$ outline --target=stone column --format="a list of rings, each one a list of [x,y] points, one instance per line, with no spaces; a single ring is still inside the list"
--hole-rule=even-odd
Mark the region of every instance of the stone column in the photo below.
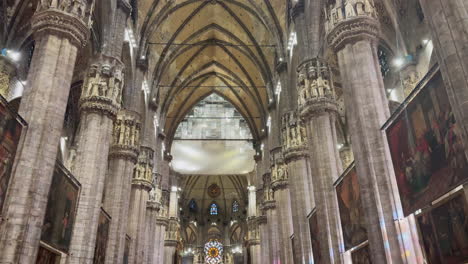
[[[279,230],[280,252],[281,264],[290,264],[294,263],[293,260],[291,240],[290,238],[292,234],[292,215],[290,193],[288,179],[288,174],[286,165],[284,164],[282,160],[277,160],[272,168],[272,172],[271,187],[274,192],[274,196],[276,201],[276,205],[278,213]]]
[[[169,218],[168,228],[167,229],[164,244],[164,261],[163,263],[171,264],[175,264],[174,262],[174,258],[177,248],[179,241],[179,224],[176,218]]]
[[[280,259],[279,236],[279,227],[278,220],[277,216],[276,203],[273,190],[271,188],[271,177],[269,172],[263,176],[263,200],[261,206],[261,210],[266,217],[266,227],[261,234],[260,238],[263,248],[263,242],[267,243],[268,252],[262,248],[262,252],[264,252],[268,258],[261,260],[271,263],[277,263]]]
[[[260,246],[260,237],[259,222],[259,218],[257,217],[249,217],[247,220],[248,229],[247,240],[247,247],[249,248],[250,252],[250,263],[255,264],[259,264],[264,263],[266,262],[262,262],[262,260],[265,261],[267,260],[262,258]]]
[[[134,167],[138,158],[141,126],[140,122],[141,118],[139,114],[128,110],[122,110],[118,113],[114,128],[112,142],[109,155],[109,169],[106,184],[104,199],[104,207],[111,217],[111,221],[105,261],[109,264],[118,264],[122,263],[125,246],[126,231],[129,208],[130,192]]]
[[[138,161],[135,167],[131,187],[130,209],[127,229],[127,233],[132,239],[132,243],[130,247],[129,259],[129,263],[134,264],[143,263],[145,252],[145,235],[146,213],[146,204],[149,199],[149,193],[153,186],[152,182],[153,182],[154,151],[150,148],[141,146],[140,153],[138,157]]]
[[[468,157],[468,148],[466,147],[468,143],[468,77],[468,46],[468,3],[464,0],[420,0],[426,19],[430,27],[431,33],[433,38],[433,42],[442,74],[454,115],[461,128],[465,146],[465,152]]]
[[[162,216],[161,211],[160,214],[157,218],[156,221],[156,226],[157,232],[155,236],[155,255],[154,259],[152,263],[163,263],[164,259],[164,254],[165,246],[164,248],[166,230],[168,226],[168,221],[167,217]]]
[[[314,183],[314,194],[319,230],[320,252],[313,252],[320,255],[321,263],[341,263],[340,259],[339,242],[340,231],[338,205],[334,185],[339,176],[342,171],[340,155],[337,148],[336,119],[338,116],[338,107],[336,102],[328,65],[323,61],[319,59],[314,59],[303,62],[298,68],[298,82],[297,86],[299,97],[299,102],[300,114],[306,126],[312,175],[312,179]]]
[[[108,167],[108,156],[112,139],[113,123],[121,104],[121,88],[123,84],[123,64],[116,58],[102,56],[90,66],[84,83],[80,100],[80,129],[78,133],[76,158],[73,173],[82,185],[81,190],[71,244],[68,263],[89,263],[93,261],[98,222],[103,194],[104,184]]]
[[[289,175],[291,192],[291,202],[293,225],[293,229],[295,237],[294,249],[295,255],[295,263],[313,263],[313,258],[312,247],[307,216],[312,210],[314,204],[313,191],[311,177],[310,167],[308,159],[306,131],[303,125],[298,118],[296,112],[286,112],[282,118],[282,142],[283,154]]]
[[[376,13],[370,0],[351,1],[347,0],[336,4],[336,6],[330,6],[326,23],[327,35],[327,40],[332,49],[337,53],[344,91],[345,104],[352,144],[360,187],[362,204],[365,214],[369,242],[373,263],[402,263],[402,259],[394,217],[397,213],[389,177],[394,177],[386,137],[381,127],[390,115],[377,55],[377,48],[379,40],[379,23],[376,17]]]
[[[28,122],[28,128],[23,135],[24,142],[22,148],[18,151],[9,189],[9,196],[6,201],[4,211],[4,221],[1,226],[0,255],[0,262],[9,263],[35,263],[47,201],[59,144],[67,101],[69,93],[78,48],[84,46],[89,38],[90,16],[94,5],[92,1],[77,0],[69,4],[66,9],[58,6],[55,2],[41,3],[31,20],[31,27],[36,43],[36,48],[34,52],[28,77],[28,86],[22,98],[19,114]],[[78,6],[83,12],[78,13]]]
[[[160,231],[160,227],[157,223],[157,218],[159,214],[160,204],[156,201],[151,199],[147,202],[146,223],[146,234],[145,238],[146,255],[145,259],[143,263],[149,263],[147,264],[156,263],[157,256],[159,252],[159,245],[158,243]]]

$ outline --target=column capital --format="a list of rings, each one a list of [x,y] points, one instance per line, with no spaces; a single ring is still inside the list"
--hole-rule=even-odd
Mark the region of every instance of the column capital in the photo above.
[[[289,176],[288,172],[287,167],[284,163],[276,162],[271,169],[271,187],[273,191],[278,191],[276,190],[288,188],[289,183]]]
[[[159,211],[161,206],[162,205],[158,202],[154,201],[147,201],[147,203],[146,207],[148,210]]]
[[[273,198],[273,200],[269,200],[265,201],[262,203],[262,208],[260,208],[264,211],[276,209],[276,202]]]
[[[286,163],[296,159],[304,158],[308,156],[307,145],[308,140],[307,139],[305,127],[299,118],[297,113],[295,111],[291,111],[285,113],[282,117],[282,126],[281,130],[282,144],[283,156]]]
[[[302,119],[307,120],[317,115],[328,112],[337,113],[338,110],[331,72],[327,62],[319,58],[314,58],[301,63],[298,67],[297,72],[298,106],[299,104],[300,115]]]
[[[136,112],[124,109],[123,109],[118,112],[114,126],[112,138],[112,144],[110,148],[109,155],[110,158],[119,158],[131,160],[134,163],[136,163],[139,152],[139,146],[141,131],[141,116]]]
[[[107,115],[114,120],[121,106],[122,90],[124,79],[123,73],[124,65],[119,59],[102,55],[89,67],[83,87],[80,102],[80,110],[86,112],[95,112]]]
[[[36,12],[31,19],[31,27],[34,34],[40,34],[44,33],[55,34],[68,38],[72,43],[78,47],[83,47],[86,45],[89,38],[91,22],[91,17],[94,7],[94,1],[74,0],[64,0],[59,3],[56,1],[42,1],[38,4]]]
[[[163,226],[167,228],[169,221],[167,217],[163,217],[159,216],[157,217],[156,218],[156,224],[159,225]]]
[[[372,0],[346,0],[344,3],[338,2],[328,8],[325,23],[328,44],[336,51],[341,50],[347,43],[351,43],[362,40],[378,41],[380,32],[380,25],[377,16],[376,10]]]
[[[151,190],[154,186],[153,168],[154,166],[154,151],[151,147],[142,146],[141,145],[137,163],[135,167],[133,176],[132,183],[133,184],[141,185],[150,189]]]

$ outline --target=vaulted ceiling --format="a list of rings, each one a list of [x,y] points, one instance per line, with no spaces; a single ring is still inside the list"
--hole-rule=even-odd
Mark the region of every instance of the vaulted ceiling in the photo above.
[[[162,115],[166,117],[165,131],[171,141],[179,123],[196,103],[212,93],[216,93],[232,103],[248,122],[254,138],[259,138],[267,118],[267,110],[270,100],[274,100],[273,89],[275,66],[278,59],[284,57],[285,34],[287,26],[287,0],[141,0],[138,4],[138,27],[141,34],[141,56],[149,56],[149,83],[152,88],[153,96],[158,98],[158,102],[161,107]]]

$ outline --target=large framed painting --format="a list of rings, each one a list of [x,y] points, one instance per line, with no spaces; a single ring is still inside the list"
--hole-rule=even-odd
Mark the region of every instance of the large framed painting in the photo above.
[[[99,218],[97,233],[94,258],[93,264],[104,264],[105,262],[106,251],[109,234],[110,223],[111,219],[109,215],[101,208],[101,212]]]
[[[467,201],[464,194],[461,192],[453,196],[453,198],[433,209],[431,213],[433,224],[437,238],[440,254],[445,264],[449,264],[468,263],[468,210]]]
[[[354,165],[348,168],[336,185],[336,191],[339,209],[345,249],[348,250],[362,243],[367,240],[367,233],[364,212],[362,206],[357,172]]]
[[[27,124],[19,115],[10,109],[6,100],[0,96],[0,215],[3,208],[4,203],[10,180],[14,161],[17,150],[20,143],[21,134]]]
[[[438,250],[437,241],[436,235],[433,228],[432,219],[430,212],[428,211],[417,216],[417,221],[419,229],[420,238],[422,241],[421,245],[423,246],[425,254],[425,259],[427,263],[434,264],[442,264],[440,257],[440,254]]]
[[[311,239],[313,254],[314,259],[314,263],[320,263],[322,262],[322,258],[320,248],[319,228],[318,227],[317,215],[316,211],[314,211],[309,218],[309,226]]]
[[[370,264],[372,263],[370,255],[370,249],[368,244],[364,246],[355,250],[351,253],[352,263],[355,264]]]
[[[459,124],[455,120],[440,72],[435,66],[419,85],[415,92],[399,111],[395,113],[388,125],[385,126],[398,187],[405,216],[427,206],[432,202],[464,182],[468,180],[468,167],[461,140]]]
[[[48,198],[48,202],[41,235],[41,240],[46,243],[59,250],[67,253],[68,252],[71,240],[80,190],[80,185],[76,179],[72,176],[64,166],[57,161],[55,166]]]
[[[42,246],[40,246],[38,252],[36,260],[36,264],[59,264],[60,262],[60,256],[54,252]]]

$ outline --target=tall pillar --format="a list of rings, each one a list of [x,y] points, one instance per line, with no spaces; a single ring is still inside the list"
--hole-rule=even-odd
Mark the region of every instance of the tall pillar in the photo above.
[[[280,253],[281,264],[290,264],[294,263],[293,260],[291,239],[290,238],[292,234],[292,215],[290,194],[287,168],[282,160],[276,160],[272,168],[272,172],[271,187],[274,192],[278,214],[279,229]]]
[[[247,220],[248,231],[247,238],[247,247],[249,248],[250,254],[250,263],[255,264],[257,264],[266,263],[261,261],[267,261],[262,258],[260,246],[260,242],[259,217],[249,217]]]
[[[123,83],[123,65],[120,60],[102,55],[90,67],[84,83],[80,100],[81,115],[80,120],[80,129],[78,133],[76,159],[73,173],[81,184],[81,190],[79,202],[77,208],[76,219],[70,249],[69,263],[89,263],[93,261],[98,222],[100,213],[105,179],[108,166],[108,158],[110,145],[112,140],[113,124],[121,104],[121,90]]]
[[[442,74],[454,115],[461,128],[465,146],[465,152],[468,157],[468,155],[468,117],[468,50],[467,46],[468,40],[468,3],[464,0],[420,0],[425,17],[429,24],[435,49]]]
[[[323,61],[319,59],[314,59],[303,62],[298,68],[298,82],[297,86],[299,97],[299,105],[300,113],[306,127],[309,146],[309,153],[312,175],[312,179],[314,183],[314,193],[319,231],[318,238],[320,242],[320,252],[313,252],[320,255],[321,263],[341,263],[340,258],[339,243],[340,227],[338,218],[339,216],[337,199],[335,191],[334,184],[342,171],[340,155],[337,149],[336,120],[338,113],[338,107],[336,102],[328,65]]]
[[[105,262],[109,264],[122,264],[125,247],[128,214],[129,210],[130,192],[132,180],[133,170],[136,163],[139,151],[140,133],[141,128],[140,115],[134,112],[127,110],[122,110],[118,113],[114,128],[112,142],[109,155],[109,170],[107,178],[104,199],[104,209],[108,212],[112,219],[110,224],[109,235],[106,251],[106,255]]]
[[[169,225],[167,214],[168,216],[168,210],[169,192],[165,190],[162,191],[161,200],[161,208],[159,212],[159,215],[157,219],[157,224],[160,230],[159,236],[156,238],[158,242],[157,246],[158,250],[158,254],[155,263],[164,263],[165,245],[165,240],[166,232],[168,228],[168,223]]]
[[[162,263],[172,264],[176,264],[174,261],[177,248],[179,241],[179,224],[176,218],[169,218],[168,227],[166,233],[164,244],[164,262]]]
[[[283,154],[289,175],[291,192],[291,203],[293,223],[293,228],[295,239],[294,247],[295,257],[295,263],[312,263],[313,259],[312,246],[308,221],[307,216],[312,210],[314,202],[310,168],[307,150],[307,141],[305,128],[297,116],[296,112],[286,112],[282,118],[282,142]]]
[[[261,210],[266,217],[266,227],[260,238],[262,242],[268,243],[268,251],[261,251],[263,252],[267,252],[268,259],[263,259],[263,261],[267,261],[269,263],[278,263],[280,260],[279,233],[279,229],[280,231],[278,220],[276,207],[276,203],[273,190],[271,188],[271,178],[270,173],[264,174],[263,181],[264,184],[263,189],[263,201],[261,206]]]
[[[131,187],[130,210],[127,228],[127,234],[131,237],[132,241],[129,254],[129,263],[134,264],[143,263],[145,252],[145,235],[146,213],[146,205],[149,198],[149,193],[153,186],[152,184],[153,180],[154,150],[150,149],[152,148],[141,146],[137,164],[135,167]]]
[[[366,224],[371,254],[373,263],[402,263],[402,259],[395,222],[393,216],[397,214],[390,182],[390,177],[394,177],[386,137],[381,128],[390,115],[377,55],[380,26],[371,0],[352,1],[348,0],[330,7],[326,24],[327,34],[327,40],[332,49],[337,53],[344,91],[345,105],[361,193],[361,200],[365,214]]]
[[[156,201],[151,199],[147,202],[146,223],[146,233],[145,240],[146,254],[145,259],[143,263],[149,263],[147,264],[156,263],[156,259],[159,252],[158,244],[159,240],[158,240],[160,232],[160,227],[157,223],[157,218],[159,214],[160,204]]]
[[[93,11],[94,2],[90,1],[78,0],[71,3],[65,8],[58,6],[56,2],[44,1],[39,5],[37,11],[31,19],[31,27],[36,43],[36,48],[32,58],[28,79],[28,86],[23,95],[19,113],[28,123],[28,130],[23,134],[24,142],[22,148],[16,155],[16,163],[9,190],[9,196],[5,204],[5,216],[0,231],[2,235],[0,239],[0,262],[7,263],[34,263],[36,258],[46,206],[59,144],[67,101],[70,89],[74,67],[78,49],[86,44],[89,37],[90,15]],[[83,11],[78,13],[77,6]]]

